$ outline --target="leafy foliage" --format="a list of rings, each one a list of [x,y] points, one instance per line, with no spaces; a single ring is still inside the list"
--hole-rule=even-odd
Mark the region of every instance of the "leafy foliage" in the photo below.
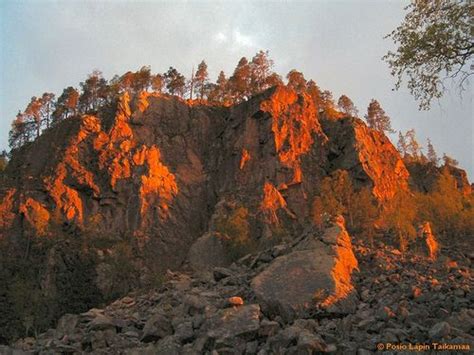
[[[235,209],[227,216],[223,216],[217,219],[215,225],[215,230],[227,239],[227,249],[230,257],[235,260],[245,255],[253,250],[255,246],[250,236],[250,227],[248,219],[249,215],[247,208],[240,206]]]
[[[406,77],[409,91],[419,103],[420,109],[429,109],[432,100],[441,97],[445,89],[444,81],[448,78],[456,79],[460,88],[463,89],[466,79],[473,74],[473,69],[469,62],[474,52],[474,43],[472,39],[472,19],[474,12],[474,6],[472,2],[467,0],[455,1],[447,1],[443,0],[429,1],[413,1],[406,9],[409,10],[402,24],[385,37],[391,38],[398,47],[395,52],[390,51],[382,58],[388,63],[391,70],[391,74],[398,79],[395,86],[398,90]]]

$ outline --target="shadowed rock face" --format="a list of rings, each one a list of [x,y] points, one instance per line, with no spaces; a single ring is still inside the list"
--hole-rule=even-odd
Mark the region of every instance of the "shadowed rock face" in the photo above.
[[[472,188],[468,180],[466,170],[451,166],[443,167],[438,167],[429,162],[425,163],[412,161],[407,163],[407,168],[410,173],[410,186],[414,189],[423,192],[431,192],[434,190],[436,182],[442,173],[443,169],[447,168],[449,172],[455,179],[458,189],[466,196],[472,193]]]
[[[398,188],[407,188],[408,173],[395,149],[385,136],[367,128],[362,121],[354,119],[320,120],[311,98],[305,94],[300,95],[281,85],[254,97],[248,101],[232,107],[218,107],[191,104],[174,97],[144,93],[132,98],[125,94],[120,98],[115,114],[88,115],[66,120],[44,133],[39,139],[16,152],[7,168],[4,186],[1,191],[0,218],[0,237],[14,240],[19,231],[32,229],[38,237],[48,234],[48,227],[55,224],[77,231],[92,229],[96,234],[127,235],[137,239],[143,249],[153,250],[157,260],[162,260],[163,269],[177,266],[183,261],[192,242],[208,231],[212,231],[218,203],[247,209],[251,238],[272,238],[272,226],[282,226],[291,234],[299,231],[309,216],[311,203],[321,179],[335,169],[347,169],[356,184],[372,186],[375,195],[381,200],[390,198]]]

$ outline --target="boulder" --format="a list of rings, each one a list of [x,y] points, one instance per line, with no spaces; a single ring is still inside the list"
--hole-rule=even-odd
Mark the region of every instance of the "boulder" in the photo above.
[[[429,331],[429,336],[431,340],[436,341],[437,341],[446,336],[450,334],[451,330],[451,328],[450,323],[442,321],[444,322],[435,323]]]
[[[216,267],[228,266],[231,262],[227,255],[223,240],[214,233],[206,233],[194,242],[190,247],[188,257],[191,266],[195,271],[204,272],[210,272]]]
[[[301,248],[286,255],[278,257],[264,270],[253,279],[251,283],[252,288],[265,313],[272,315],[279,315],[288,321],[314,307],[320,307],[331,313],[347,313],[355,311],[355,293],[351,281],[351,272],[358,267],[357,261],[353,253],[350,238],[343,224],[339,222],[325,231],[324,235],[316,243],[304,239],[301,243]],[[318,238],[314,236],[309,238]]]
[[[249,305],[224,309],[219,312],[207,321],[208,332],[207,333],[208,337],[215,339],[231,338],[243,335],[252,334],[258,332],[260,321],[260,306],[256,304]]]
[[[71,334],[75,329],[77,325],[79,320],[79,316],[77,315],[69,314],[65,314],[58,320],[57,327],[57,331],[62,335]]]
[[[171,323],[168,318],[161,314],[156,314],[149,318],[144,327],[143,331],[143,335],[141,339],[142,342],[153,342],[163,338],[173,333],[173,329]]]

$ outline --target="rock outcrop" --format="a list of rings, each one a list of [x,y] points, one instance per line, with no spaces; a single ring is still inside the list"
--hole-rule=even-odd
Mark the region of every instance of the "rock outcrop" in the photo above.
[[[349,171],[355,185],[372,186],[374,195],[381,201],[386,201],[393,197],[398,190],[408,190],[409,173],[397,150],[385,135],[375,130],[368,128],[364,122],[357,118],[341,118],[336,120],[332,119],[322,119],[324,131],[329,138],[328,156],[328,171],[340,169]]]

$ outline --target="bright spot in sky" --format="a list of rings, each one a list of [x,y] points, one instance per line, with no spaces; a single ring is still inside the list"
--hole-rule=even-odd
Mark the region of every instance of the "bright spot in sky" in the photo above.
[[[253,47],[254,45],[253,41],[251,37],[243,34],[238,30],[234,30],[233,35],[233,37],[234,43],[240,46],[247,47]]]
[[[234,52],[243,48],[255,48],[257,47],[254,41],[251,36],[243,34],[240,30],[236,29],[232,31],[220,31],[215,34],[213,38],[215,42],[222,44],[228,44],[230,49]]]
[[[218,43],[223,43],[227,41],[227,36],[222,32],[218,32],[214,37],[215,41],[220,42]]]

